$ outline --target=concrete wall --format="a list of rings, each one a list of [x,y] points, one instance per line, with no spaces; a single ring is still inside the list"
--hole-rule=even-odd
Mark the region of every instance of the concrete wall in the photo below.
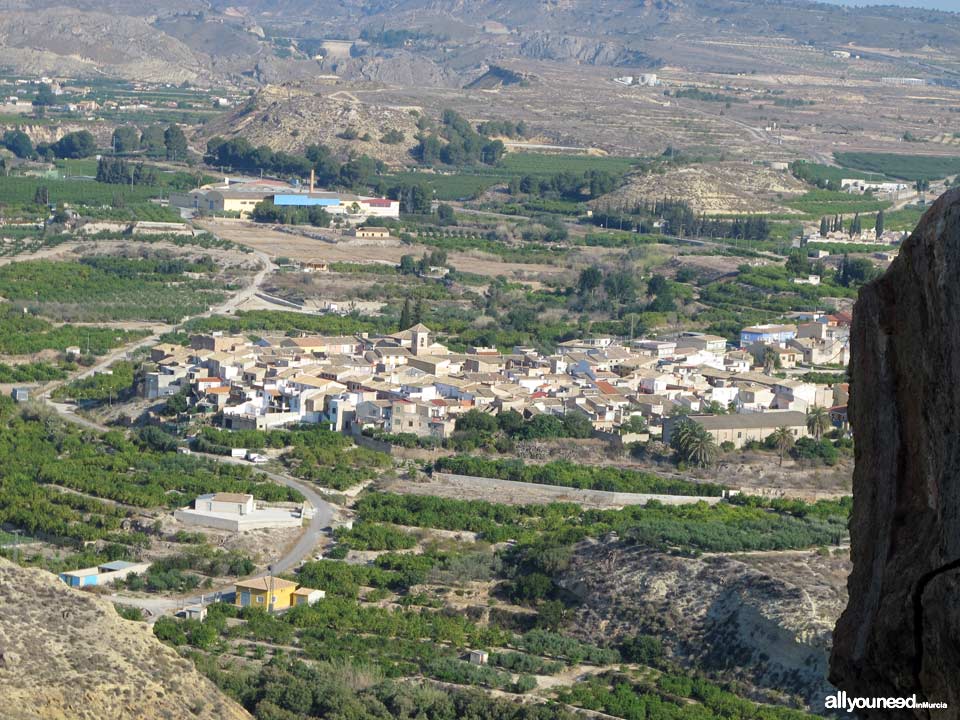
[[[542,498],[544,502],[573,502],[588,507],[606,508],[620,506],[641,505],[651,500],[656,500],[666,505],[676,505],[693,504],[701,501],[712,505],[721,501],[721,497],[706,497],[653,494],[640,494],[581,489],[488,478],[434,472],[433,477],[438,480],[453,485],[467,485],[478,486],[501,491],[505,494],[525,495],[535,493]],[[537,502],[532,499],[528,502]]]
[[[287,519],[266,519],[253,516],[238,516],[234,518],[201,513],[188,508],[182,508],[175,511],[174,518],[189,526],[205,527],[235,532],[258,529],[267,529],[297,527],[302,526],[302,519],[292,516]]]

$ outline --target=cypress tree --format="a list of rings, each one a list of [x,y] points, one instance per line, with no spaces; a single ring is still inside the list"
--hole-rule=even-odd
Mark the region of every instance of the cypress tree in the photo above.
[[[884,231],[884,213],[882,209],[878,213],[876,217],[875,226],[876,237],[879,239],[882,235]]]

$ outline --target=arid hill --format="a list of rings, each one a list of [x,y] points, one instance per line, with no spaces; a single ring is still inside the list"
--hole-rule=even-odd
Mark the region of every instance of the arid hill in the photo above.
[[[574,623],[584,638],[609,641],[640,633],[659,636],[677,661],[701,669],[718,678],[740,682],[753,687],[760,698],[767,693],[793,695],[816,708],[831,691],[826,679],[831,629],[845,602],[843,583],[850,565],[844,555],[821,555],[811,551],[749,553],[741,555],[709,554],[697,559],[650,551],[621,542],[587,542],[580,546],[561,584],[582,601]]]
[[[269,85],[256,95],[248,104],[230,116],[204,126],[196,144],[201,147],[209,137],[220,135],[229,138],[240,135],[255,145],[267,145],[276,151],[299,152],[312,143],[324,143],[345,157],[351,152],[376,157],[392,165],[411,164],[413,160],[409,152],[416,143],[417,119],[409,108],[379,106],[359,102],[348,92],[325,91],[318,93]],[[403,133],[404,140],[393,145],[380,140],[390,129]],[[349,132],[354,139],[344,139],[343,134]]]
[[[214,720],[249,720],[249,714],[196,671],[192,664],[155,638],[148,624],[121,619],[111,604],[92,595],[66,587],[54,575],[37,569],[24,569],[0,558],[0,706],[5,720],[102,720],[107,717],[126,720],[159,720],[191,718]]]

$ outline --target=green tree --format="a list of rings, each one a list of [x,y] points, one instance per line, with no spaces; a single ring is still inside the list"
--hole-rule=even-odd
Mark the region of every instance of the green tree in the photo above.
[[[457,225],[457,221],[455,215],[453,207],[445,203],[442,203],[438,205],[437,211],[438,223],[443,226]]]
[[[170,124],[164,132],[164,146],[166,159],[174,161],[183,161],[187,159],[188,149],[188,144],[186,136],[178,126]]]
[[[39,87],[36,95],[32,102],[33,106],[40,108],[56,105],[57,100],[50,85],[42,82]]]
[[[771,437],[773,445],[777,448],[779,457],[779,465],[782,466],[784,454],[792,447],[795,441],[792,431],[787,426],[780,426],[772,433]]]
[[[555,600],[548,600],[539,607],[537,615],[537,626],[555,632],[562,626],[567,614],[566,606],[561,601]]]
[[[28,135],[21,130],[9,130],[3,133],[2,145],[9,150],[17,157],[22,159],[32,157],[34,153],[34,147]]]
[[[825,237],[829,231],[829,227],[828,222],[826,216],[821,218],[820,225],[819,233],[821,237]]]
[[[597,266],[594,265],[581,270],[578,280],[578,290],[580,295],[585,295],[594,293],[596,289],[600,286],[603,280],[603,275],[601,271]]]
[[[808,409],[806,416],[806,424],[809,431],[818,442],[830,427],[831,423],[828,411],[824,407],[815,405]]]
[[[97,149],[95,137],[88,131],[82,130],[67,134],[51,145],[51,149],[55,156],[59,158],[70,159],[75,159],[88,157],[94,154]]]
[[[112,146],[115,153],[128,153],[137,151],[140,147],[140,132],[136,127],[127,125],[116,128],[112,137]]]
[[[410,298],[408,296],[404,301],[400,317],[399,324],[401,330],[407,329],[415,324],[413,321],[413,311]]]
[[[718,448],[712,435],[701,425],[697,423],[692,423],[694,427],[686,437],[682,449],[683,456],[686,461],[701,467],[707,467],[713,463],[719,452]]]
[[[876,237],[879,239],[882,235],[884,231],[884,213],[882,209],[878,213],[875,220],[875,229]]]
[[[33,203],[36,205],[49,205],[50,199],[48,186],[43,185],[38,185],[34,194]]]
[[[150,157],[162,157],[166,154],[165,143],[165,132],[162,126],[158,125],[152,125],[142,129],[140,140],[140,148]]]

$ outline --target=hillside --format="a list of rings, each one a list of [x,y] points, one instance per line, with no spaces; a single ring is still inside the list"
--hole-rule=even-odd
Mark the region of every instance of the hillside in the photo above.
[[[228,116],[202,127],[198,145],[217,135],[225,137],[243,136],[254,145],[269,145],[274,151],[301,152],[311,143],[324,143],[345,157],[351,152],[371,155],[394,165],[411,163],[410,149],[416,144],[416,117],[410,113],[411,108],[393,107],[359,103],[349,92],[310,92],[267,85],[248,105]],[[381,143],[381,138],[389,129],[403,132],[404,140],[395,144]],[[349,130],[356,131],[358,137],[352,141],[339,136]],[[370,140],[362,139],[369,132]]]
[[[204,84],[307,80],[332,73],[345,80],[429,87],[461,87],[483,72],[484,65],[511,60],[605,67],[655,68],[663,64],[717,72],[783,71],[789,67],[776,55],[757,61],[745,37],[757,37],[828,50],[839,45],[860,45],[865,58],[886,57],[884,48],[909,54],[889,57],[918,71],[957,79],[960,69],[953,60],[943,63],[930,53],[955,53],[960,46],[960,15],[895,7],[849,8],[796,0],[792,2],[732,0],[615,0],[600,4],[584,0],[525,2],[515,0],[468,3],[457,0],[348,0],[333,4],[309,0],[253,0],[238,6],[228,0],[214,0],[204,7],[152,2],[73,0],[65,10],[62,0],[0,1],[0,62],[20,73],[103,74],[131,79],[189,81]],[[352,42],[364,37],[343,55],[322,51],[323,41],[333,38]]]
[[[226,698],[186,660],[154,637],[149,625],[121,619],[111,604],[90,594],[69,589],[52,574],[38,570],[20,568],[0,558],[0,702],[7,720],[99,720],[103,718],[150,720],[165,718],[205,718],[211,720],[240,720],[251,717],[233,701]]]
[[[640,631],[661,637],[677,659],[725,679],[746,683],[759,693],[772,692],[794,694],[817,707],[829,690],[825,680],[832,627],[846,599],[843,585],[849,565],[846,559],[807,552],[712,555],[696,558],[674,556],[616,542],[583,543],[560,583],[581,601],[575,624],[584,638],[614,640]]]
[[[58,8],[40,11],[0,13],[0,65],[16,68],[19,72],[41,74],[47,72],[82,75],[103,74],[146,80],[185,81],[198,79],[205,65],[205,60],[196,56],[184,43],[151,27],[144,19],[130,16]]]

